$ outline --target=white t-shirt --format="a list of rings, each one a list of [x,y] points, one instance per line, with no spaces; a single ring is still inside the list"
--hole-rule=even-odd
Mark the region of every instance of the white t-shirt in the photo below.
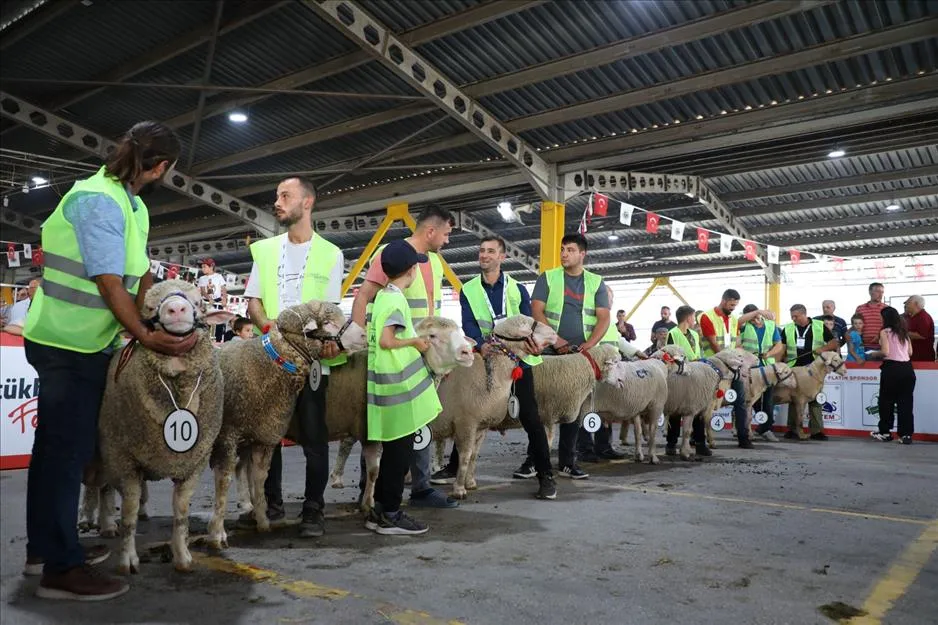
[[[223,276],[216,273],[209,275],[203,275],[199,277],[197,285],[200,289],[210,288],[211,298],[214,302],[222,299],[222,291],[226,286],[226,282]]]
[[[7,313],[7,325],[14,325],[24,327],[27,314],[31,300],[27,298],[15,303],[8,308]]]
[[[279,297],[280,310],[299,304],[302,300],[301,291],[303,280],[305,276],[305,265],[310,247],[311,241],[301,244],[294,244],[285,238],[280,263],[278,267]],[[336,262],[332,269],[324,299],[329,302],[337,304],[341,303],[341,290],[344,272],[344,256],[340,251]],[[261,288],[259,270],[257,264],[253,263],[250,277],[244,291],[244,296],[248,298],[261,298]],[[322,365],[323,373],[328,374],[329,370],[328,366]]]

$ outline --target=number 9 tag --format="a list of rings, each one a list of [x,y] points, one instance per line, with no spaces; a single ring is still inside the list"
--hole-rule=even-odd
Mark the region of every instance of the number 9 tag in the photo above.
[[[583,427],[588,433],[594,433],[598,431],[602,424],[600,416],[596,412],[591,412],[584,416]]]
[[[199,434],[198,422],[194,414],[187,409],[177,409],[170,413],[164,421],[163,430],[164,439],[170,450],[179,453],[185,453],[192,449],[198,440]]]
[[[310,364],[309,379],[309,386],[312,391],[317,391],[320,385],[322,376],[322,368],[319,361],[314,361]]]
[[[422,428],[414,433],[413,448],[416,452],[422,450],[428,447],[432,439],[432,432],[428,426],[423,426]]]

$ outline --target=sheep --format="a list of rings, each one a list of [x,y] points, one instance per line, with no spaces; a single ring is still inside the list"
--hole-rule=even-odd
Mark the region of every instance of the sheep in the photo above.
[[[659,460],[656,454],[656,437],[659,418],[663,411],[668,395],[668,375],[671,370],[676,371],[677,367],[673,360],[664,361],[651,359],[637,362],[620,361],[614,364],[607,375],[607,383],[597,384],[593,393],[583,404],[580,411],[581,418],[589,412],[597,412],[604,421],[622,420],[622,430],[627,431],[627,423],[632,422],[634,426],[636,462],[644,462],[644,456],[642,449],[643,421],[648,430],[650,464],[657,464]]]
[[[111,360],[99,418],[100,475],[103,482],[115,486],[122,496],[120,533],[121,541],[118,568],[122,574],[137,573],[139,566],[135,537],[143,481],[171,478],[174,482],[171,550],[176,571],[191,571],[192,557],[187,547],[189,503],[222,424],[223,381],[216,350],[211,337],[201,326],[228,322],[234,315],[225,311],[204,312],[201,294],[195,286],[180,280],[169,280],[153,286],[144,297],[142,318],[175,335],[197,331],[200,339],[185,356],[173,357],[159,354],[133,343],[118,351]]]
[[[683,460],[690,460],[691,452],[689,443],[693,419],[698,416],[708,422],[713,412],[722,402],[722,392],[729,388],[735,375],[742,363],[742,357],[734,350],[726,350],[718,353],[711,358],[692,362],[685,362],[683,350],[678,346],[668,345],[656,352],[653,357],[662,360],[672,358],[678,362],[679,370],[668,375],[668,397],[664,407],[665,417],[678,416],[682,418],[680,455]]]
[[[437,452],[447,438],[453,437],[460,459],[452,494],[455,499],[465,499],[468,490],[476,489],[475,466],[480,448],[487,430],[500,424],[506,419],[509,398],[513,384],[512,374],[519,358],[530,353],[527,339],[531,340],[539,350],[555,342],[558,336],[553,329],[524,315],[517,315],[500,321],[496,324],[485,355],[477,354],[470,368],[456,370],[441,382],[438,390],[443,410],[430,425],[432,436],[437,444]]]
[[[847,373],[842,356],[837,352],[829,351],[821,353],[810,365],[792,367],[791,371],[796,382],[795,387],[787,386],[776,386],[773,393],[773,397],[777,405],[782,404],[794,403],[796,412],[800,420],[804,415],[808,403],[820,393],[824,385],[825,378],[828,371],[844,377]],[[799,437],[802,441],[807,438],[799,424],[798,433]]]
[[[100,537],[107,538],[113,538],[118,536],[118,528],[114,514],[116,508],[114,488],[107,484],[99,487],[94,466],[88,468],[82,481],[84,485],[80,507],[78,529],[82,533],[97,529]],[[139,521],[149,521],[149,516],[146,506],[148,502],[148,488],[145,480],[141,485],[141,494],[137,517]]]
[[[355,441],[363,441],[362,453],[366,464],[366,487],[361,503],[361,512],[367,516],[374,504],[374,487],[378,472],[381,444],[366,441],[367,409],[365,388],[367,384],[367,354],[363,352],[352,356],[346,364],[332,370],[326,400],[326,425],[332,441],[343,441],[349,452]],[[430,348],[423,356],[428,367],[438,381],[457,367],[470,367],[473,361],[472,343],[462,335],[462,331],[454,321],[440,317],[427,317],[417,323],[414,330],[418,335],[429,340]],[[297,441],[299,428],[295,421],[291,421],[284,438]],[[340,476],[348,454],[340,458],[336,461]]]
[[[208,530],[210,546],[218,550],[228,546],[224,523],[229,485],[236,471],[238,452],[249,455],[252,461],[246,468],[254,515],[259,532],[269,531],[263,487],[274,450],[286,432],[303,384],[307,383],[311,363],[318,358],[324,342],[338,337],[346,351],[353,352],[363,349],[366,343],[364,330],[356,324],[347,322],[338,305],[319,301],[311,301],[282,310],[265,337],[228,343],[220,350],[219,363],[225,378],[224,420],[210,459],[215,481],[215,503]],[[280,357],[278,361],[268,352],[270,348]],[[291,365],[287,367],[280,365],[281,360]]]

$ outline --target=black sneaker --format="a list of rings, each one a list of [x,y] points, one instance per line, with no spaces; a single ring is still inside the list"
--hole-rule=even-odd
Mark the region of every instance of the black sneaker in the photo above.
[[[787,430],[783,437],[785,439],[795,440],[799,440],[801,438],[793,431],[791,430]]]
[[[456,478],[456,471],[452,471],[449,467],[445,467],[432,474],[430,478],[430,483],[434,485],[445,485],[454,483]]]
[[[559,475],[565,477],[570,478],[575,480],[580,479],[585,479],[589,477],[589,474],[583,471],[576,465],[566,465],[559,468]]]
[[[390,514],[384,513],[379,515],[373,511],[366,524],[366,528],[380,535],[418,535],[426,533],[429,529],[428,526],[404,513],[403,510],[399,510],[395,513]]]
[[[809,436],[810,440],[822,441],[826,441],[830,438],[823,432],[817,432]]]
[[[902,436],[901,439],[901,443],[904,445],[908,445],[912,444],[912,437],[910,436]]]
[[[549,475],[545,476],[541,476],[538,478],[539,484],[539,488],[535,496],[537,499],[552,500],[556,499],[557,494],[556,487],[553,477]]]
[[[697,456],[704,457],[709,457],[713,455],[712,451],[708,448],[706,444],[699,444],[695,445],[695,452]]]
[[[665,451],[666,455],[669,456],[675,456],[677,455],[677,451],[676,446],[666,446]]]
[[[602,459],[611,460],[620,460],[626,458],[627,454],[623,452],[617,451],[611,447],[610,448],[600,451],[596,454]]]
[[[754,446],[750,439],[744,439],[739,441],[738,445],[740,448],[747,449],[754,449]]]
[[[285,519],[285,510],[282,501],[277,503],[268,503],[266,515],[270,522],[276,522]],[[250,529],[256,527],[256,522],[253,510],[239,515],[237,522],[237,526]]]
[[[878,441],[885,442],[890,442],[893,438],[891,433],[882,433],[873,431],[875,432],[871,432],[871,438]]]
[[[520,479],[529,479],[535,477],[537,474],[532,460],[526,459],[520,467],[520,468],[513,473],[513,478]]]
[[[603,460],[599,455],[594,452],[583,452],[577,451],[577,460],[588,463],[599,463]]]
[[[302,519],[299,528],[299,536],[302,538],[320,537],[324,535],[325,528],[324,523],[324,518],[322,510],[318,507],[303,508]]]

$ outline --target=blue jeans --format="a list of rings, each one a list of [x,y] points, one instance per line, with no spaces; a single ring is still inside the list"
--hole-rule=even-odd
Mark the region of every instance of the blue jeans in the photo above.
[[[411,495],[425,491],[432,488],[429,481],[431,464],[431,446],[428,446],[421,450],[414,450],[411,456],[410,462],[411,482]]]
[[[731,385],[731,389],[736,392],[736,399],[733,405],[733,421],[736,427],[738,441],[742,442],[750,439],[748,416],[748,410],[745,401],[745,391],[743,382],[741,378],[737,378]]]
[[[28,473],[26,512],[27,518],[27,557],[44,559],[44,574],[59,573],[83,564],[85,559],[84,549],[79,544],[77,527],[80,490],[83,471],[94,457],[99,413],[111,354],[85,354],[42,345],[25,340],[25,351],[27,359],[37,372],[40,386],[38,397],[38,420]]]

